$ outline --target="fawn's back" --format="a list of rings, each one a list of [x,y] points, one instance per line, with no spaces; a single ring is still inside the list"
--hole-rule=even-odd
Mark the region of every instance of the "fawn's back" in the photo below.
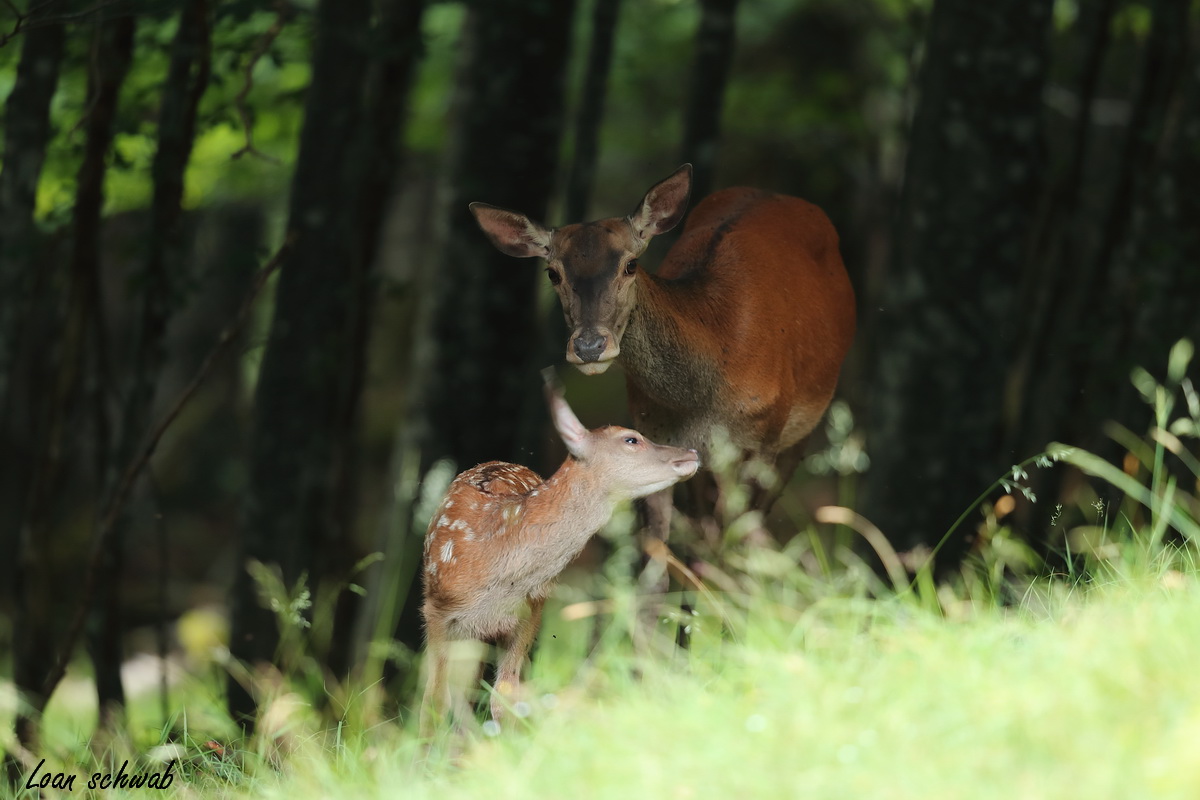
[[[510,628],[517,610],[527,597],[544,595],[561,568],[552,572],[547,565],[534,563],[520,533],[526,521],[526,502],[543,483],[541,477],[528,467],[493,460],[461,473],[452,483],[430,522],[424,545],[426,616],[433,610],[443,615],[451,638],[492,638]]]

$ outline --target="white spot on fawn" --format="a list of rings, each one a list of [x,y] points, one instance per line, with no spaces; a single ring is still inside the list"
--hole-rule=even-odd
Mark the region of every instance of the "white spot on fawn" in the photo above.
[[[429,561],[426,566],[426,571],[434,575],[437,571],[437,564],[433,561]]]
[[[443,514],[439,519],[437,527],[446,527],[448,520],[447,516]]]
[[[444,543],[440,551],[440,557],[443,562],[448,562],[451,560],[453,552],[453,546],[454,542],[451,538]]]
[[[469,525],[465,519],[459,518],[452,523],[449,527],[452,531],[458,530],[465,531],[470,531]]]

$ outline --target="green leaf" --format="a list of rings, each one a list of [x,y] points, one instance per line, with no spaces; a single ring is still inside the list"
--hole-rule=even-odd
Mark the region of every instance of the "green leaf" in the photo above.
[[[1182,338],[1171,349],[1168,361],[1168,380],[1170,385],[1178,385],[1183,379],[1194,354],[1194,345],[1188,338]]]
[[[1132,369],[1131,374],[1131,382],[1147,403],[1154,404],[1156,397],[1156,391],[1159,385],[1151,375],[1143,368],[1139,366]]]
[[[1087,451],[1076,449],[1063,456],[1063,460],[1077,467],[1085,473],[1109,483],[1153,512],[1169,517],[1169,524],[1187,538],[1193,541],[1200,541],[1200,523],[1193,519],[1176,504],[1165,504],[1160,498],[1156,498],[1148,488],[1106,460]]]

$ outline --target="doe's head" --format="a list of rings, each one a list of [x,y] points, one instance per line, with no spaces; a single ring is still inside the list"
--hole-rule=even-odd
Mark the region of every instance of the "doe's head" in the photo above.
[[[639,271],[638,261],[652,237],[675,228],[686,211],[692,180],[692,166],[686,163],[670,176],[651,187],[631,215],[549,229],[521,213],[478,202],[469,205],[478,223],[495,247],[509,256],[545,258],[547,275],[559,298],[570,333],[566,351],[566,359],[587,375],[602,374],[620,353],[620,343],[636,300],[636,284]]]

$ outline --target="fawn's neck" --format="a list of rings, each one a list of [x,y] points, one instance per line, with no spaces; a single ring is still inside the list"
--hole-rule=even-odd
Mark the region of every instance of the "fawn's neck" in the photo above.
[[[569,457],[558,470],[525,500],[523,536],[533,539],[547,539],[579,550],[611,517],[615,502],[597,478],[586,466]]]

